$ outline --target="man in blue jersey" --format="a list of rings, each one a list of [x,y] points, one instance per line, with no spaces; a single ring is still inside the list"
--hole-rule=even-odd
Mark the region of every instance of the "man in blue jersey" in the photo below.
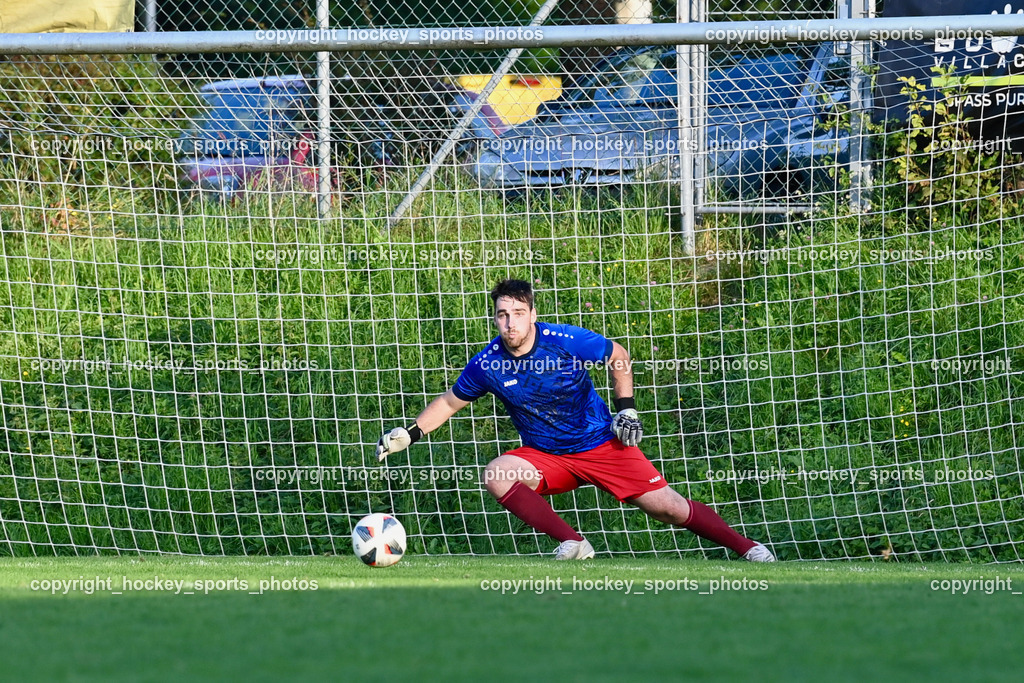
[[[629,353],[619,344],[578,326],[538,323],[531,284],[522,280],[499,281],[490,294],[494,304],[494,322],[500,334],[473,358],[450,390],[432,401],[409,428],[396,428],[383,435],[377,445],[378,459],[405,449],[485,393],[494,394],[505,407],[524,444],[489,462],[484,473],[486,488],[503,507],[534,528],[560,542],[555,554],[557,560],[588,559],[594,557],[594,547],[556,513],[543,497],[573,490],[582,484],[592,484],[660,521],[682,527],[731,549],[749,561],[770,562],[776,559],[766,547],[740,535],[704,504],[684,498],[670,486],[637,446],[642,436],[642,425],[635,409]],[[595,390],[587,369],[601,363],[612,373],[615,417]]]

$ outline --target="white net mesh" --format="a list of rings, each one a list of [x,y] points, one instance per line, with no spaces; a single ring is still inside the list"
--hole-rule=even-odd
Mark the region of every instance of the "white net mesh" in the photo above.
[[[850,57],[827,43],[759,49],[711,50],[707,71],[693,70],[702,125],[694,134],[701,208],[693,255],[684,254],[680,232],[680,166],[689,158],[682,146],[674,48],[602,49],[606,59],[570,59],[536,50],[504,81],[474,125],[395,229],[386,221],[505,52],[333,53],[330,219],[317,217],[316,91],[312,55],[235,55],[222,64],[244,65],[215,79],[191,59],[114,56],[9,58],[1,63],[0,270],[0,553],[20,555],[108,552],[247,554],[347,552],[352,521],[371,511],[394,511],[406,526],[414,553],[547,553],[551,544],[500,509],[479,484],[481,467],[519,442],[505,412],[486,396],[383,468],[372,449],[383,430],[409,423],[493,335],[487,291],[509,275],[534,282],[541,320],[582,325],[623,343],[635,362],[637,402],[646,427],[642,449],[682,494],[708,503],[746,535],[771,544],[781,559],[896,557],[1017,562],[1024,515],[1019,454],[1022,236],[1019,158],[1010,142],[972,139],[972,125],[912,98],[913,129],[850,117]],[[587,486],[553,502],[602,552],[724,554]],[[853,141],[870,146],[873,180],[863,188],[866,211],[850,205]],[[607,398],[608,378],[599,370],[594,381]]]

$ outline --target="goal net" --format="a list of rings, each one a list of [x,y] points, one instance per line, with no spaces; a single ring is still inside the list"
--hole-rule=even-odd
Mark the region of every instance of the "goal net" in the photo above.
[[[378,465],[373,448],[384,430],[409,424],[430,400],[451,386],[468,360],[495,336],[488,293],[497,280],[514,276],[534,283],[540,320],[586,327],[621,343],[631,353],[645,453],[680,493],[712,507],[743,534],[769,544],[781,559],[1021,560],[1024,493],[1019,445],[1024,361],[1024,243],[1021,163],[1012,110],[993,115],[950,67],[909,82],[891,74],[884,119],[870,101],[878,69],[858,66],[858,44],[801,42],[752,49],[651,47],[529,50],[501,82],[449,155],[430,163],[508,52],[464,42],[460,49],[331,53],[328,135],[324,138],[314,53],[280,51],[288,37],[268,34],[265,54],[6,56],[0,67],[0,555],[113,553],[254,554],[348,553],[354,520],[370,512],[391,512],[406,526],[413,554],[547,554],[555,545],[504,511],[481,486],[483,466],[520,442],[501,405],[484,396],[408,450]],[[555,508],[603,553],[727,556],[688,532],[658,523],[589,485],[553,498]],[[427,169],[432,173],[401,220],[388,221]],[[610,403],[609,377],[600,368],[590,374]],[[927,40],[904,49],[931,51]]]

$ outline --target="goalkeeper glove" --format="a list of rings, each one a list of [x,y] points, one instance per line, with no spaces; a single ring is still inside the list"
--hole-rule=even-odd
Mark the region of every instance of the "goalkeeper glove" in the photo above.
[[[422,432],[416,423],[411,428],[395,428],[384,434],[379,440],[376,449],[376,454],[379,461],[384,460],[386,456],[403,451],[418,440],[422,436]]]
[[[632,397],[618,399],[614,401],[617,412],[612,421],[611,430],[624,446],[636,446],[641,442],[643,429],[642,424],[635,409]]]

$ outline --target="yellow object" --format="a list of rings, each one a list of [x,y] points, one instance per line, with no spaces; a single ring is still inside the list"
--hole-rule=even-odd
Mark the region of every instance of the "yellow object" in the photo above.
[[[561,78],[549,76],[522,76],[506,75],[488,98],[488,102],[507,125],[516,125],[534,117],[541,102],[555,99],[561,95]],[[491,75],[465,75],[457,79],[458,85],[468,91],[480,93],[490,80]]]
[[[135,0],[4,0],[0,9],[0,33],[28,33],[45,32],[66,33],[89,32],[122,32],[133,31]]]

